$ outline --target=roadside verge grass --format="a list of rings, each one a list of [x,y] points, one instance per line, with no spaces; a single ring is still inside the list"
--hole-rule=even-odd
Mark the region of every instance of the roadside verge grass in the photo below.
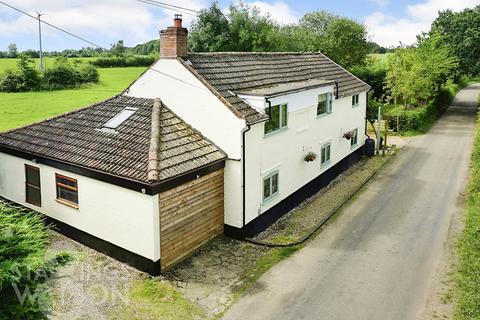
[[[457,288],[457,304],[455,310],[455,319],[480,319],[480,113],[476,128],[476,136],[472,156],[472,169],[467,198],[466,207],[465,228],[459,242],[459,267],[456,278]]]
[[[128,294],[129,303],[127,307],[123,307],[113,311],[110,315],[112,319],[123,320],[176,320],[187,320],[206,319],[205,313],[197,306],[188,300],[171,285],[163,281],[155,279],[145,279],[134,282]]]

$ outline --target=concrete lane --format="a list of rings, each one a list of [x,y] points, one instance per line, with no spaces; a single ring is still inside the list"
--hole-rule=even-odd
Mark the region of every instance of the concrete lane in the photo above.
[[[243,298],[229,310],[223,319],[277,319],[414,319],[422,309],[429,281],[437,263],[442,257],[451,217],[457,211],[462,209],[462,202],[457,200],[467,182],[478,94],[480,93],[480,83],[462,90],[457,96],[451,108],[426,135],[414,138],[382,175],[370,184],[365,192],[315,239],[296,255],[276,266],[258,280],[257,290]]]

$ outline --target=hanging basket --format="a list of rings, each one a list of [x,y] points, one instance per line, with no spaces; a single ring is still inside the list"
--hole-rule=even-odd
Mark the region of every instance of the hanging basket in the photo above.
[[[317,156],[314,152],[309,152],[305,155],[304,160],[306,162],[312,162],[316,160]]]
[[[344,132],[343,138],[344,138],[348,140],[352,139],[352,138],[354,134],[354,132],[353,131],[349,131],[345,133]]]

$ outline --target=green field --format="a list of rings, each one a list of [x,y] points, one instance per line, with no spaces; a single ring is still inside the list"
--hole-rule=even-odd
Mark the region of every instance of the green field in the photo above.
[[[94,103],[115,95],[122,91],[142,73],[145,68],[141,67],[131,67],[127,68],[117,68],[99,69],[100,77],[100,81],[98,84],[88,85],[80,88],[65,90],[16,93],[0,93],[0,132],[29,124],[66,112]],[[0,59],[0,74],[4,70],[11,67],[15,67],[16,59]],[[47,59],[46,64],[52,63],[52,59]]]

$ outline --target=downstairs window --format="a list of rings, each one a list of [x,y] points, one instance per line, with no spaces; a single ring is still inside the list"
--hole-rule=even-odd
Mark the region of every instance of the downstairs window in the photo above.
[[[78,187],[77,180],[72,178],[67,177],[56,173],[56,188],[57,200],[63,203],[74,207],[78,207]]]
[[[263,183],[263,200],[264,202],[269,200],[273,197],[278,194],[278,180],[279,176],[278,171],[271,174],[264,178]]]

